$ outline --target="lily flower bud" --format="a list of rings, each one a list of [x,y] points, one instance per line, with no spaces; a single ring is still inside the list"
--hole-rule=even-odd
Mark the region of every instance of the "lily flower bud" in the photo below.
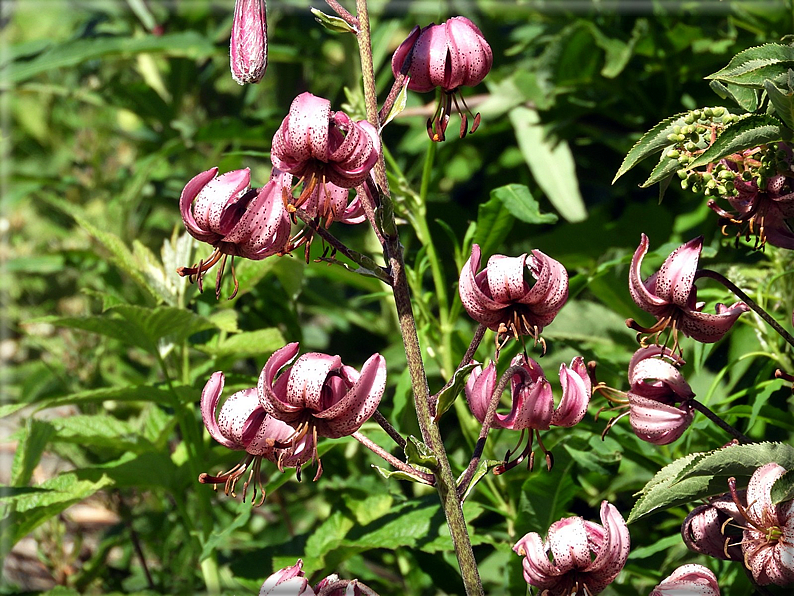
[[[236,0],[235,5],[230,44],[230,65],[232,77],[238,84],[257,83],[263,78],[267,65],[267,38],[266,5],[265,0]]]
[[[687,564],[679,567],[669,576],[656,586],[649,596],[720,596],[719,586],[715,574],[704,566],[695,564]]]

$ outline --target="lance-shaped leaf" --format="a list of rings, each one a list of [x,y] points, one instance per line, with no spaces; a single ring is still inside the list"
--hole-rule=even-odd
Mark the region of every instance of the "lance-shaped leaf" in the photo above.
[[[753,112],[759,107],[759,91],[750,87],[744,87],[732,84],[725,84],[716,80],[712,80],[709,84],[710,88],[719,96],[724,99],[730,99],[739,105],[740,107],[749,112]]]
[[[782,82],[781,77],[785,78],[788,68],[794,65],[794,47],[780,44],[765,44],[763,45],[747,49],[734,56],[727,66],[706,78],[735,84],[762,88],[765,80],[770,79],[776,82]]]
[[[639,186],[642,188],[647,188],[658,182],[670,179],[681,166],[676,158],[667,157],[666,152],[663,152],[657,165],[655,166],[648,179]]]
[[[450,384],[446,386],[439,392],[436,407],[436,413],[433,421],[437,423],[440,418],[454,403],[457,397],[465,385],[466,378],[469,372],[480,363],[473,362],[463,366],[455,371],[453,378]]]
[[[777,504],[794,499],[794,470],[790,470],[775,481],[771,489],[770,494],[773,504]]]
[[[779,120],[769,115],[754,114],[741,119],[726,126],[722,133],[713,144],[687,167],[696,168],[704,166],[710,163],[715,163],[727,156],[740,151],[760,145],[784,140],[784,136],[790,136],[790,131],[784,131]]]
[[[552,224],[557,222],[558,216],[552,213],[540,213],[539,204],[530,192],[527,186],[519,184],[509,184],[490,191],[490,196],[499,199],[513,216],[524,222],[534,224]]]
[[[674,127],[680,127],[686,124],[684,120],[687,114],[686,111],[667,118],[656,125],[642,136],[627,154],[622,163],[612,182],[614,184],[616,180],[631,169],[638,163],[647,157],[673,144],[668,138],[669,135],[674,133]]]
[[[356,33],[356,30],[346,21],[339,17],[326,14],[315,8],[310,8],[311,13],[313,14],[317,22],[330,31],[337,33]]]
[[[419,466],[426,469],[430,473],[438,467],[438,460],[436,456],[425,443],[413,436],[409,436],[404,449],[408,464]]]
[[[478,482],[487,475],[488,472],[494,468],[504,463],[502,460],[486,460],[484,459],[479,461],[477,466],[466,490],[462,496],[461,494],[461,501],[465,501],[471,493]],[[462,476],[457,479],[456,484],[459,486]]]
[[[785,93],[781,90],[770,80],[764,81],[764,88],[777,114],[789,129],[794,129],[794,92],[790,89]],[[788,77],[792,77],[793,72],[791,68],[788,71]]]

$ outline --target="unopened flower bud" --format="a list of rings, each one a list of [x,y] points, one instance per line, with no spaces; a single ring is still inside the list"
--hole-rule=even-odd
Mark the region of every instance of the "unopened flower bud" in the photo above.
[[[230,45],[230,66],[233,79],[240,85],[259,82],[265,74],[267,63],[267,41],[265,0],[236,0],[235,6]]]

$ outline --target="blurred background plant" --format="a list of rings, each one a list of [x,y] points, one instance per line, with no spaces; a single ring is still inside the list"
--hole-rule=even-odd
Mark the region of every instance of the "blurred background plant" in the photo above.
[[[272,1],[268,4],[269,68],[260,85],[240,87],[229,76],[228,48],[233,2],[68,1],[19,0],[2,3],[0,81],[3,121],[2,297],[3,481],[3,591],[15,593],[66,586],[58,592],[256,593],[264,577],[302,556],[307,577],[320,578],[331,572],[360,579],[382,594],[439,594],[459,591],[456,564],[436,495],[424,487],[381,478],[369,466],[379,461],[348,438],[320,444],[325,474],[317,483],[269,468],[268,502],[258,510],[197,484],[198,473],[228,469],[236,456],[208,440],[195,405],[205,380],[217,369],[227,372],[227,393],[253,384],[268,355],[288,341],[301,341],[302,349],[338,353],[355,367],[376,350],[389,364],[389,385],[380,408],[403,434],[418,434],[397,323],[380,282],[292,256],[237,264],[240,291],[233,300],[216,302],[210,275],[202,295],[174,270],[198,260],[180,219],[176,201],[185,183],[201,170],[249,167],[257,185],[269,179],[269,143],[294,96],[307,89],[353,114],[364,114],[354,39],[320,28],[302,0]],[[740,50],[794,33],[793,2],[391,2],[371,1],[375,63],[381,99],[391,84],[390,56],[412,27],[463,13],[477,23],[494,50],[494,69],[466,100],[483,121],[473,138],[430,144],[424,125],[434,108],[433,96],[408,93],[408,108],[383,132],[387,158],[432,390],[439,390],[460,359],[474,330],[457,297],[456,280],[474,241],[489,253],[517,255],[536,247],[563,263],[571,275],[571,300],[545,335],[551,349],[542,362],[548,373],[577,354],[599,362],[599,379],[620,388],[635,342],[623,319],[642,316],[627,292],[627,265],[643,231],[653,240],[648,272],[683,241],[704,234],[704,260],[720,255],[719,267],[789,328],[793,290],[790,253],[771,247],[761,253],[725,237],[704,201],[672,184],[661,207],[657,188],[638,188],[653,167],[642,165],[610,186],[623,157],[643,132],[667,116],[701,106],[724,105],[702,78],[720,69]],[[602,441],[603,414],[571,429],[554,429],[543,435],[556,460],[553,471],[519,469],[483,481],[464,505],[487,594],[526,594],[519,558],[509,550],[517,538],[572,513],[594,519],[604,497],[627,514],[636,491],[674,457],[718,447],[730,439],[701,417],[678,443],[660,448],[639,441],[627,424],[617,424]],[[790,355],[760,321],[747,315],[724,342],[707,346],[689,343],[687,377],[698,397],[754,439],[792,441],[791,390],[771,375],[776,367],[792,371]],[[630,525],[633,547],[625,573],[604,594],[645,594],[684,558],[713,568],[725,596],[746,595],[751,588],[740,566],[693,556],[684,546],[678,530],[688,509],[679,507]],[[460,399],[440,424],[452,462],[464,468],[479,427]],[[336,225],[333,232],[362,253],[378,249],[370,230]],[[505,431],[493,434],[486,455],[500,458],[516,439]],[[723,289],[700,281],[706,301],[729,301]],[[386,434],[368,422],[367,434],[387,446]],[[481,362],[493,354],[493,341],[485,341],[477,354]],[[607,403],[594,398],[591,414]]]

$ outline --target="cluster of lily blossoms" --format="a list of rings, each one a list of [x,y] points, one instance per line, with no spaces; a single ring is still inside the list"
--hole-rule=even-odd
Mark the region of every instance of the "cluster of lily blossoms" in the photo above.
[[[244,485],[243,500],[250,483],[254,481],[252,502],[256,503],[257,488],[261,491],[260,506],[265,497],[261,484],[260,471],[262,457],[274,463],[282,470],[286,467],[296,468],[300,479],[301,466],[310,461],[318,462],[315,480],[323,473],[317,454],[318,437],[337,438],[352,435],[370,418],[380,403],[386,384],[386,367],[384,358],[376,353],[366,361],[360,372],[342,363],[340,357],[317,353],[306,353],[297,358],[299,343],[291,343],[278,350],[269,358],[260,375],[257,387],[235,392],[217,409],[225,380],[222,372],[215,372],[205,386],[201,398],[201,410],[204,423],[211,436],[224,447],[247,452],[245,458],[230,470],[216,476],[203,474],[198,478],[201,483],[224,484],[226,493],[234,496],[236,483],[248,471],[248,477]]]
[[[753,473],[746,490],[737,490],[734,477],[727,480],[730,492],[710,499],[708,503],[695,508],[686,518],[682,527],[682,537],[690,550],[717,558],[742,562],[751,573],[755,583],[762,586],[772,584],[783,586],[794,583],[794,500],[775,504],[771,496],[772,485],[787,471],[777,463],[769,463],[759,468]]]

